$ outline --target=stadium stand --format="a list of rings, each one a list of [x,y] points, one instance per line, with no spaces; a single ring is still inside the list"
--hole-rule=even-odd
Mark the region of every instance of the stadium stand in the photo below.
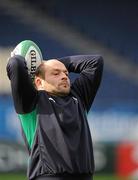
[[[68,54],[74,51],[72,50],[66,49],[66,48],[55,39],[54,39],[48,35],[43,36],[43,34],[38,31],[31,25],[26,24],[19,22],[19,21],[18,17],[13,17],[5,13],[3,9],[0,9],[0,20],[1,24],[0,33],[1,34],[0,39],[0,46],[3,47],[14,47],[21,41],[25,39],[31,39],[35,42],[38,43],[41,48],[42,48],[43,56],[46,58],[61,56],[61,53],[64,57],[66,55],[70,55]]]
[[[127,2],[121,1],[110,1],[108,0],[104,1],[100,0],[96,1],[82,1],[80,2],[71,0],[69,1],[57,1],[53,0],[49,1],[45,1],[41,0],[37,3],[39,1],[26,0],[33,6],[38,7],[36,8],[45,13],[45,12],[57,18],[66,23],[71,25],[89,37],[98,41],[99,41],[110,48],[112,48],[115,52],[119,53],[124,56],[129,57],[133,63],[138,63],[137,45],[138,41],[137,33],[138,29],[138,22],[137,18],[138,14],[137,8],[138,2],[135,0],[133,2],[125,1]]]

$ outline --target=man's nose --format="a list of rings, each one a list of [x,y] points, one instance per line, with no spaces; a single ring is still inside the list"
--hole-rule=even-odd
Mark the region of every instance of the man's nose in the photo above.
[[[66,79],[66,81],[68,77],[67,76],[63,71],[61,77],[62,75],[62,79]]]

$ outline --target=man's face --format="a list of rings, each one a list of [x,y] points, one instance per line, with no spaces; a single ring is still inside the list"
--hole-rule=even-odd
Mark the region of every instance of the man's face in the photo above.
[[[53,95],[57,95],[62,96],[69,94],[70,90],[70,81],[68,75],[69,75],[68,71],[65,66],[64,64],[57,60],[50,60],[45,62],[45,80],[43,80],[43,89],[47,91],[49,93]]]

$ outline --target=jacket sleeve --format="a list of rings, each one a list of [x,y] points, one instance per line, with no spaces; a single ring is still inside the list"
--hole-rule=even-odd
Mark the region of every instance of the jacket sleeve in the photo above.
[[[15,109],[18,114],[25,114],[30,112],[35,108],[37,96],[37,91],[34,86],[30,77],[29,77],[25,61],[24,57],[17,55],[9,59],[7,66],[7,74],[11,82],[11,87],[12,93]]]
[[[64,63],[69,72],[79,73],[79,77],[75,80],[71,87],[79,96],[83,104],[86,111],[88,112],[91,106],[96,94],[100,84],[102,75],[103,67],[103,60],[102,56],[96,55],[78,55],[76,56],[71,56],[67,57],[59,58],[60,61]]]

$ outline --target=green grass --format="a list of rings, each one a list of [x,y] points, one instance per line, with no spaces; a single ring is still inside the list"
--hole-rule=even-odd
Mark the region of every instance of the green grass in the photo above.
[[[4,173],[0,174],[0,180],[27,180],[26,175],[22,174],[18,174],[8,173]]]
[[[5,173],[1,174],[0,175],[0,180],[27,180],[26,175],[24,174],[19,174],[7,173],[3,174]],[[93,180],[118,180],[115,176],[109,175],[95,175]]]
[[[112,175],[95,175],[93,179],[94,180],[119,180],[116,176]]]

